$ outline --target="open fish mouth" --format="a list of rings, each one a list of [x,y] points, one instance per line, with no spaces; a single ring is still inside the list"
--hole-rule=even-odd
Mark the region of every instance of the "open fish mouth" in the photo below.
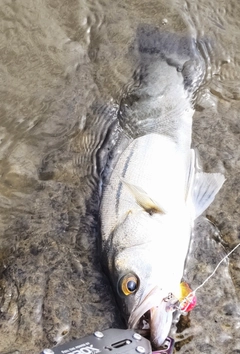
[[[168,335],[171,327],[172,321],[172,312],[169,308],[168,303],[164,299],[163,293],[158,287],[154,287],[143,300],[138,307],[136,307],[130,316],[128,323],[129,327],[135,329],[144,336],[149,337],[154,347],[159,348],[163,343]]]
[[[148,310],[139,320],[137,324],[134,328],[139,333],[143,336],[147,338],[150,338],[150,310]]]

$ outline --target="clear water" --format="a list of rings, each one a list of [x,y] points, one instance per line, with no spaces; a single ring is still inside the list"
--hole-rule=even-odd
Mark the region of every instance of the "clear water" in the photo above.
[[[68,1],[27,0],[23,2],[3,0],[0,11],[1,24],[0,41],[0,216],[0,353],[38,353],[43,348],[84,335],[98,329],[123,326],[108,282],[100,269],[97,249],[100,178],[108,152],[114,144],[116,137],[115,121],[120,101],[129,86],[133,84],[133,74],[137,66],[130,51],[139,25],[150,24],[164,30],[191,35],[202,42],[202,52],[207,68],[207,75],[197,96],[193,130],[193,144],[198,150],[205,170],[223,172],[227,179],[223,188],[206,214],[197,221],[185,270],[185,278],[195,288],[209,275],[221,258],[239,242],[240,156],[239,137],[240,85],[240,32],[239,27],[240,3],[236,0],[109,1],[76,0]],[[198,306],[189,316],[183,317],[178,325],[173,327],[172,333],[176,340],[176,353],[240,353],[240,266],[238,249],[231,256],[228,262],[224,262],[211,280],[198,291]]]

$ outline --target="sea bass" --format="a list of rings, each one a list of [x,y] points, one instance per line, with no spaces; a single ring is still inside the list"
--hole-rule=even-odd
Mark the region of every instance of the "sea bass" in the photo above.
[[[195,76],[191,66],[201,62],[196,47],[191,55],[194,44],[191,40],[183,42],[188,44],[184,50],[176,49],[176,42],[179,49],[183,43],[174,37],[175,49],[166,44],[170,36],[158,39],[157,46],[164,47],[157,52],[155,39],[154,44],[154,52],[149,50],[149,38],[156,37],[156,33],[148,33],[144,45],[139,39],[140,67],[144,67],[145,77],[141,71],[141,82],[122,104],[119,119],[123,131],[130,137],[128,145],[119,157],[104,187],[100,213],[101,217],[102,251],[104,264],[108,271],[123,313],[127,319],[129,327],[136,328],[144,317],[149,321],[151,340],[154,346],[159,347],[164,341],[169,332],[172,322],[172,311],[168,305],[169,293],[179,299],[179,290],[194,220],[209,206],[224,182],[224,176],[219,173],[205,173],[199,170],[195,152],[191,147],[192,119],[194,111],[192,107],[192,94],[198,85],[199,77],[195,80],[189,80]]]

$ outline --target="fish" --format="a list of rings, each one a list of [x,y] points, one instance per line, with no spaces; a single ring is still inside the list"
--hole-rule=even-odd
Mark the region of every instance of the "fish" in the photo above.
[[[192,97],[202,79],[194,77],[203,63],[194,40],[175,37],[171,34],[161,34],[157,31],[139,31],[146,37],[138,39],[139,73],[140,81],[122,102],[119,115],[119,124],[123,133],[128,137],[128,142],[112,167],[104,183],[100,210],[101,232],[102,263],[109,276],[121,310],[129,328],[142,328],[147,320],[150,328],[150,336],[153,347],[158,348],[164,343],[172,324],[174,307],[169,306],[169,296],[179,297],[185,261],[188,251],[194,220],[204,212],[212,202],[225,181],[224,175],[220,173],[206,173],[201,170],[197,153],[192,147],[192,117],[194,113]],[[174,47],[170,46],[174,37]],[[185,67],[188,73],[187,84]],[[157,51],[156,45],[162,47]],[[185,50],[181,49],[184,42]]]

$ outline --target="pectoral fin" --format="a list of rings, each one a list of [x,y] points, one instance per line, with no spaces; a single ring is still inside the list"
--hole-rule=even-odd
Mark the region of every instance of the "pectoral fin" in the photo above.
[[[130,191],[134,197],[137,203],[147,212],[151,215],[155,213],[165,213],[164,209],[159,206],[157,202],[156,202],[152,199],[149,196],[143,189],[137,186],[126,181],[125,179],[121,178],[122,183],[126,186],[127,186]]]

